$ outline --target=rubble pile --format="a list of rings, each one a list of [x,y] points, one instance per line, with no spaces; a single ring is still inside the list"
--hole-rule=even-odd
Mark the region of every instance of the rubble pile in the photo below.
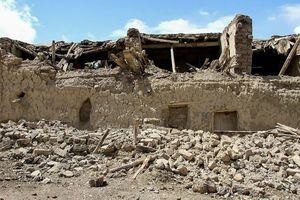
[[[254,40],[252,46],[254,52],[258,51],[259,52],[263,52],[269,49],[275,50],[274,51],[278,54],[282,54],[286,55],[290,52],[292,48],[295,44],[297,39],[297,35],[289,35],[287,36],[273,36],[271,39],[267,40]]]
[[[13,162],[13,169],[9,170],[17,175],[15,179],[23,181],[36,181],[44,183],[57,182],[62,177],[68,178],[80,176],[86,173],[94,174],[89,182],[90,187],[105,186],[111,178],[127,177],[133,179],[147,173],[152,176],[153,181],[174,181],[181,184],[186,188],[198,193],[213,193],[227,197],[234,194],[257,196],[267,196],[270,189],[300,194],[300,131],[280,124],[274,129],[266,131],[259,131],[252,134],[245,134],[245,132],[236,133],[231,135],[189,130],[182,130],[167,128],[145,123],[130,129],[113,129],[90,131],[77,129],[66,125],[59,121],[50,122],[43,120],[36,123],[22,120],[16,123],[11,121],[0,124],[0,161]],[[1,167],[0,172],[0,181],[14,179]]]

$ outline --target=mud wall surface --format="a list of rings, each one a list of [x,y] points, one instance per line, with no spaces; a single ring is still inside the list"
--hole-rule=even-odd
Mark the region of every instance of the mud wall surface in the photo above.
[[[210,71],[177,75],[165,73],[156,73],[143,78],[135,77],[129,74],[120,73],[116,70],[110,70],[99,72],[68,72],[61,74],[56,74],[47,67],[33,66],[35,67],[25,66],[23,62],[19,67],[13,67],[1,66],[1,86],[0,121],[25,119],[35,121],[42,119],[59,120],[78,127],[95,129],[99,127],[127,127],[131,125],[134,118],[160,118],[163,125],[168,125],[169,113],[170,106],[187,106],[187,119],[186,128],[195,129],[212,130],[214,112],[237,111],[237,126],[239,130],[260,130],[274,127],[277,122],[300,128],[300,77],[271,78],[257,77],[239,77],[233,78],[225,77]]]
[[[289,67],[287,68],[286,73],[287,74],[291,76],[300,76],[300,52],[299,55],[295,55]]]

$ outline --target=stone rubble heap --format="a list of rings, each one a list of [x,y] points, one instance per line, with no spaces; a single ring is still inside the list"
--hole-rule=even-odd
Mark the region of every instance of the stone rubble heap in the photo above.
[[[122,177],[135,178],[144,173],[154,174],[154,172],[170,176],[166,179],[174,180],[184,185],[184,187],[198,193],[216,193],[223,196],[238,194],[254,196],[263,196],[268,195],[268,188],[300,195],[300,157],[299,130],[293,129],[292,135],[279,128],[266,131],[261,131],[251,134],[216,134],[202,131],[182,130],[160,127],[150,124],[143,124],[138,131],[137,138],[135,138],[132,129],[111,129],[97,152],[93,153],[97,145],[106,131],[100,129],[95,131],[77,130],[58,121],[49,122],[44,120],[35,123],[21,120],[16,123],[11,121],[0,124],[0,161],[8,161],[13,162],[13,171],[17,173],[17,179],[22,181],[39,181],[43,183],[55,182],[61,177],[69,178],[82,175],[87,172],[97,174],[89,183],[92,186],[102,186],[106,179]],[[0,168],[0,180],[9,180],[7,172]],[[154,181],[162,177],[153,177]]]

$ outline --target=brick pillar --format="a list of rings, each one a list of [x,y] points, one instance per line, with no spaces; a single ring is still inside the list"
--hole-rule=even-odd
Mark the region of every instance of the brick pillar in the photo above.
[[[230,70],[231,72],[240,74],[244,73],[251,74],[252,60],[252,42],[253,38],[252,33],[252,20],[249,16],[241,15],[237,15],[226,28],[225,28],[221,37],[222,52],[219,60],[231,59],[231,63]]]

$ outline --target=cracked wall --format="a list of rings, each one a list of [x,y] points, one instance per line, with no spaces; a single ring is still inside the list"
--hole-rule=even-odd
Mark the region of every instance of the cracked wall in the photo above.
[[[292,78],[243,77],[229,78],[211,72],[176,75],[168,73],[160,73],[143,78],[128,74],[120,73],[116,70],[98,73],[72,72],[57,74],[48,68],[39,66],[21,67],[1,66],[1,102],[0,106],[1,112],[0,121],[23,119],[37,121],[43,118],[50,120],[59,120],[78,127],[95,129],[101,127],[129,127],[135,118],[156,118],[161,119],[163,125],[167,125],[168,117],[168,109],[170,105],[184,105],[188,107],[187,128],[194,129],[212,130],[214,112],[237,111],[238,130],[260,130],[274,127],[277,122],[294,127],[299,127],[300,121],[300,105],[299,100],[300,96],[299,83],[300,79],[296,77]],[[81,125],[79,113],[81,106],[89,98],[91,105],[90,117],[88,127]],[[20,92],[27,94],[20,101],[14,102]]]

